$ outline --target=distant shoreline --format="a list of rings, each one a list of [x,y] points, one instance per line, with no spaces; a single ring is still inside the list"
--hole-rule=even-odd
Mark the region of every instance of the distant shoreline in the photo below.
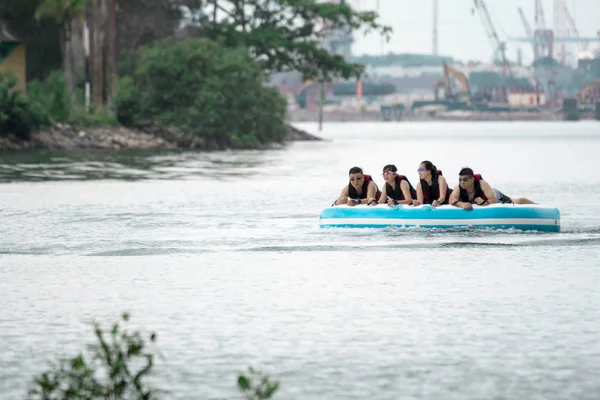
[[[378,121],[393,122],[422,122],[445,121],[485,121],[489,122],[514,121],[528,121],[551,122],[565,121],[561,112],[544,111],[538,112],[525,111],[513,112],[490,112],[468,111],[449,111],[430,113],[424,112],[420,112],[413,114],[405,114],[399,119],[384,120],[381,112],[377,111],[349,112],[345,111],[327,111],[323,113],[323,122],[358,122],[365,121],[374,122]],[[288,115],[291,122],[318,122],[318,112],[313,110],[299,109],[288,112]],[[594,120],[593,113],[581,114],[581,120]]]

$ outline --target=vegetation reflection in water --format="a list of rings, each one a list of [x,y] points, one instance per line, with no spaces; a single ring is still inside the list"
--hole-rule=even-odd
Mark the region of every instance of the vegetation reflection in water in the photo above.
[[[226,153],[205,151],[175,150],[114,151],[106,150],[76,150],[72,151],[56,150],[32,150],[34,151],[8,152],[4,154],[0,163],[0,183],[13,182],[68,181],[82,181],[106,179],[112,180],[133,181],[152,179],[183,179],[199,175],[216,179],[225,179],[229,176],[253,175],[253,168],[260,168],[269,162],[269,157],[265,157],[265,151],[246,150],[230,151]],[[278,150],[272,150],[269,155],[277,157]]]
[[[129,313],[123,313],[121,325],[118,321],[107,331],[96,321],[93,325],[97,342],[89,346],[86,353],[82,352],[71,358],[61,359],[48,370],[36,377],[28,394],[30,400],[75,400],[108,399],[114,400],[135,399],[145,400],[158,399],[164,391],[150,386],[143,380],[152,372],[156,355],[147,348],[156,343],[157,335],[153,332],[145,334],[139,331],[131,331],[124,327],[130,319]],[[247,373],[238,376],[237,385],[244,398],[251,400],[271,399],[279,387],[279,382],[273,381],[261,371],[250,367]]]

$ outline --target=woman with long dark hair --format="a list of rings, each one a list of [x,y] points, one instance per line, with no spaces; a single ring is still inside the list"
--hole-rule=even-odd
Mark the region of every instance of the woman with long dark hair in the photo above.
[[[444,204],[448,204],[452,190],[448,186],[447,182],[441,171],[430,161],[425,160],[421,163],[418,169],[420,180],[416,190],[417,192],[417,204],[429,204],[435,207]]]

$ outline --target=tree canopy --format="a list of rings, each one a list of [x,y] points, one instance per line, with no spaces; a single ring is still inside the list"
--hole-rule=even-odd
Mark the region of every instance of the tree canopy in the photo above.
[[[36,106],[28,114],[46,114],[39,119],[44,124],[77,118],[80,112],[92,114],[99,111],[114,120],[113,111],[123,125],[150,123],[164,127],[176,127],[186,134],[217,143],[221,147],[255,147],[272,142],[281,142],[288,132],[285,122],[286,103],[277,90],[263,85],[272,72],[299,71],[305,80],[359,79],[364,73],[366,66],[328,50],[328,41],[337,37],[347,38],[351,35],[374,32],[388,39],[392,28],[381,25],[377,13],[370,11],[357,11],[349,5],[311,0],[118,0],[118,9],[115,0],[6,0],[0,2],[0,16],[11,21],[11,26],[47,26],[47,30],[36,28],[26,47],[35,50],[41,56],[27,63],[38,69],[27,77],[47,80],[30,86],[33,97],[28,100],[18,99]],[[84,51],[84,23],[89,34],[89,56]],[[56,55],[52,64],[45,62],[47,50]],[[63,70],[61,78],[51,74],[58,66]],[[26,110],[11,105],[10,110]],[[68,101],[64,101],[65,85]],[[34,129],[36,124],[31,123],[29,129]]]
[[[284,122],[286,103],[275,88],[263,86],[264,79],[262,71],[243,48],[232,50],[207,39],[188,39],[181,41],[166,39],[151,46],[142,48],[133,79],[125,78],[116,101],[122,122],[133,125],[149,122],[165,126],[176,126],[186,133],[217,142],[221,147],[254,147],[271,142],[282,142],[287,133]]]
[[[321,3],[316,0],[220,0],[206,3],[200,1],[189,6],[197,21],[202,27],[203,35],[231,47],[245,46],[267,73],[291,71],[300,71],[305,79],[322,79],[329,80],[335,77],[347,79],[352,77],[359,78],[364,72],[364,65],[346,60],[340,55],[330,53],[322,44],[336,28],[348,34],[352,32],[368,33],[375,31],[388,39],[392,28],[379,24],[377,13],[372,11],[357,11],[347,4]]]

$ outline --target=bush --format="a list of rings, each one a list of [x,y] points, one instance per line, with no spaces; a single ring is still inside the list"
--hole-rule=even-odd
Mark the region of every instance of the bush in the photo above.
[[[139,121],[150,120],[161,126],[176,126],[184,132],[214,140],[225,145],[237,147],[255,147],[261,144],[283,141],[288,131],[284,122],[286,103],[276,89],[263,86],[264,79],[259,65],[253,61],[245,48],[232,50],[206,39],[188,39],[181,41],[167,39],[148,47],[142,48],[136,61],[136,68],[134,77],[122,79],[117,102],[117,114],[120,122],[134,124]]]
[[[0,73],[0,136],[6,136],[13,134],[22,139],[29,139],[31,132],[39,128],[43,122],[42,116],[37,108],[32,107],[27,96],[17,89],[16,86],[18,81],[16,77],[13,73]]]
[[[111,116],[104,110],[96,110],[93,105],[86,111],[84,104],[85,100],[83,88],[78,88],[76,91],[77,102],[71,106],[68,97],[68,92],[64,78],[64,74],[60,69],[51,73],[45,81],[33,81],[28,84],[28,95],[32,107],[41,118],[42,123],[45,127],[51,125],[61,122],[69,122],[83,126],[118,126],[119,124],[116,118]]]
[[[149,399],[153,398],[151,389],[144,383],[143,378],[150,373],[154,363],[154,356],[150,353],[145,352],[146,345],[155,341],[156,337],[154,333],[143,335],[138,332],[131,333],[116,323],[107,331],[103,330],[99,323],[94,323],[94,327],[97,343],[90,346],[90,352],[87,356],[81,353],[70,359],[61,360],[51,369],[43,373],[35,379],[34,385],[29,392],[29,399],[119,399],[128,398]],[[122,317],[123,322],[128,322],[129,316],[126,312]],[[135,365],[139,365],[138,369],[134,369]]]
[[[77,125],[85,127],[104,126],[110,126],[117,127],[120,125],[118,119],[102,109],[95,109],[92,105],[88,110],[83,106],[79,105],[75,105],[71,114],[69,120],[73,125]]]
[[[28,84],[28,95],[34,108],[42,115],[44,125],[54,124],[58,122],[64,122],[68,120],[70,113],[68,95],[63,72],[59,70],[51,73],[45,81],[33,81]]]
[[[159,390],[148,386],[144,379],[153,372],[155,355],[147,351],[148,345],[156,341],[156,333],[142,334],[138,331],[131,332],[115,322],[109,330],[105,330],[95,321],[94,330],[97,342],[89,347],[89,354],[81,353],[69,359],[62,359],[50,369],[34,379],[34,383],[29,391],[29,400],[63,400],[67,399],[80,400],[132,399],[149,400],[158,398]],[[250,368],[247,375],[240,375],[237,380],[238,388],[247,400],[263,400],[272,398],[279,388],[279,382],[272,381],[260,371]],[[122,322],[127,323],[131,317],[125,312],[122,316]]]
[[[139,93],[138,88],[131,76],[126,76],[121,78],[119,84],[119,90],[115,98],[116,119],[123,125],[128,126],[134,126],[140,123],[138,119],[140,115],[139,104]]]

